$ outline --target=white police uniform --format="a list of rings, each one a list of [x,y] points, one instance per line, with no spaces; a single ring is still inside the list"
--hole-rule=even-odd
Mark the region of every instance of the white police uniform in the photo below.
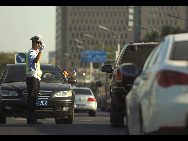
[[[37,57],[38,53],[39,52],[36,52],[32,47],[28,52],[27,56],[26,67],[26,76],[29,77],[34,77],[40,80],[39,81],[41,80],[42,71],[40,69],[40,65],[39,61],[38,63],[35,63],[33,62],[36,57]]]
[[[36,112],[35,114],[36,104],[38,97],[40,89],[40,83],[42,72],[40,69],[40,63],[34,61],[38,54],[39,53],[32,48],[28,51],[26,61],[26,77],[27,75],[26,81],[28,94],[27,103],[27,123],[30,124],[41,124],[41,123],[37,121]],[[41,42],[42,36],[40,35],[38,35],[33,37],[29,40],[31,40],[35,42]],[[44,47],[40,46],[39,51],[39,52],[42,51]],[[41,49],[42,47],[42,50]]]

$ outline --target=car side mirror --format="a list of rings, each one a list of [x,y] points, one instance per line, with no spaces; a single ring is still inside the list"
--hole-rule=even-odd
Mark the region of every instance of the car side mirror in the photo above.
[[[73,84],[77,83],[77,79],[73,78],[68,78],[68,82],[69,84]]]
[[[104,72],[108,73],[112,73],[113,70],[111,65],[106,65],[102,66],[102,67],[101,71]]]

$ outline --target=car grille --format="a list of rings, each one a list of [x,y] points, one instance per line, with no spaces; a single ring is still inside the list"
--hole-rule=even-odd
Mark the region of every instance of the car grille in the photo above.
[[[38,99],[44,99],[42,100],[46,99],[46,100],[50,98],[52,94],[52,91],[40,90],[39,94]],[[24,90],[23,93],[26,98],[28,97],[28,94],[27,90]]]

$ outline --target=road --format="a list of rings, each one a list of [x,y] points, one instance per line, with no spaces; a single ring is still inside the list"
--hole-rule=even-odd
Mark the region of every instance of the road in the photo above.
[[[89,117],[87,113],[75,113],[74,123],[72,125],[66,124],[59,125],[55,124],[55,120],[53,118],[41,119],[37,120],[41,122],[44,124],[38,125],[27,125],[27,120],[24,118],[7,118],[7,123],[5,124],[0,125],[0,135],[126,135],[126,131],[125,127],[118,128],[114,128],[110,127],[110,122],[109,124],[110,119],[110,115],[109,112],[103,112],[98,109],[96,117]]]

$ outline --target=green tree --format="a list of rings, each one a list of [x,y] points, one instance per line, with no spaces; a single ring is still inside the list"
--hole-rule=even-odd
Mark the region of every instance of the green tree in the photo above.
[[[141,42],[158,42],[159,40],[159,34],[155,31],[150,32],[152,33],[147,33],[144,38],[144,39],[141,40]]]
[[[179,27],[174,28],[174,27],[167,25],[165,26],[163,26],[162,29],[161,35],[161,39],[165,37],[167,35],[171,34],[184,33],[187,31],[183,30]]]
[[[162,27],[162,31],[160,35],[160,40],[164,38],[166,36],[170,34],[172,34],[183,33],[187,31],[183,30],[179,27],[173,27],[169,25],[167,25]],[[154,31],[150,32],[152,33],[147,33],[143,39],[142,38],[141,42],[158,42],[159,40],[159,36],[158,32]]]
[[[14,64],[14,53],[12,53],[0,52],[0,73],[1,75],[4,69],[7,64]]]

